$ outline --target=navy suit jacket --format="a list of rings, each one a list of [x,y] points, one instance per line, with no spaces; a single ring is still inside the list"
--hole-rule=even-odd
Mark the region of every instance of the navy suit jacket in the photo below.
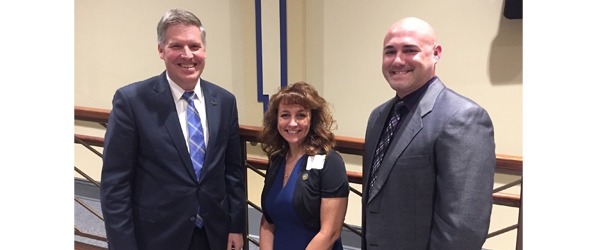
[[[246,226],[246,202],[244,161],[240,149],[238,116],[235,96],[223,88],[201,79],[201,87],[203,91],[210,139],[208,143],[201,177],[197,181],[165,72],[157,76],[122,87],[116,91],[105,136],[100,192],[102,210],[110,249],[132,250],[137,249],[176,249],[187,250],[195,227],[196,210],[199,205],[205,228],[212,250],[226,249],[229,233],[244,233]]]
[[[363,158],[363,239],[362,250],[387,249],[405,249],[480,250],[487,236],[493,202],[492,193],[495,167],[496,163],[493,125],[487,112],[477,104],[447,88],[438,78],[432,82],[413,109],[405,117],[401,127],[397,130],[378,171],[377,179],[373,187],[369,190],[370,173],[374,153],[392,104],[390,100],[373,110],[369,118],[365,140],[365,150]]]

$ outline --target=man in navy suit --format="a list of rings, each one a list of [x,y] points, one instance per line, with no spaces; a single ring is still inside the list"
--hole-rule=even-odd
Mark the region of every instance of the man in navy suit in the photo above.
[[[486,240],[492,207],[492,191],[496,163],[493,125],[488,113],[476,103],[446,87],[435,74],[436,65],[442,55],[442,46],[437,43],[434,30],[429,24],[417,18],[405,18],[392,25],[384,38],[382,72],[389,85],[396,93],[395,97],[375,108],[371,113],[367,125],[363,163],[363,237],[362,250],[388,249],[427,250],[479,250]],[[384,132],[388,126],[393,132],[386,147]],[[394,112],[399,114],[399,120],[388,125]]]
[[[101,202],[109,248],[121,250],[147,249],[166,250],[209,249],[216,250],[233,249],[240,250],[243,245],[243,236],[246,226],[246,214],[245,171],[240,148],[237,106],[235,96],[226,90],[200,78],[205,65],[205,31],[199,19],[188,11],[174,9],[167,12],[160,20],[157,27],[159,56],[164,61],[166,69],[162,74],[122,87],[116,91],[105,137],[100,193]],[[190,90],[196,94],[193,101],[201,122],[205,145],[203,166],[198,178],[189,152],[189,129],[187,125],[187,108],[190,102],[181,96]]]

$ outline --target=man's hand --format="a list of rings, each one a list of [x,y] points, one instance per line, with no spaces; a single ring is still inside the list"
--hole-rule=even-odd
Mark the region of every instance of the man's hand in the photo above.
[[[229,234],[227,250],[241,250],[243,246],[244,243],[242,234],[238,233],[231,233]]]

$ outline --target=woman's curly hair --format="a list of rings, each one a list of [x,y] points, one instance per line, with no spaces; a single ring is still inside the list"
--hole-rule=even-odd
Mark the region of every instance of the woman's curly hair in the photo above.
[[[297,82],[293,84],[282,88],[270,98],[268,110],[265,113],[263,121],[263,129],[259,135],[259,140],[262,150],[270,157],[277,154],[286,154],[289,149],[288,143],[280,134],[277,129],[278,111],[280,103],[287,105],[297,104],[311,111],[310,129],[303,143],[305,150],[308,155],[314,155],[322,151],[328,154],[330,150],[335,146],[335,140],[334,135],[331,131],[332,127],[336,123],[331,114],[328,103],[318,93],[310,84],[303,82]]]

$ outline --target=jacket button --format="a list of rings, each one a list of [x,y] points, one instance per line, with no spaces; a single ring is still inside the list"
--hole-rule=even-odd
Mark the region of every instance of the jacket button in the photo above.
[[[191,221],[194,221],[195,219],[194,215],[193,217],[190,218]]]

